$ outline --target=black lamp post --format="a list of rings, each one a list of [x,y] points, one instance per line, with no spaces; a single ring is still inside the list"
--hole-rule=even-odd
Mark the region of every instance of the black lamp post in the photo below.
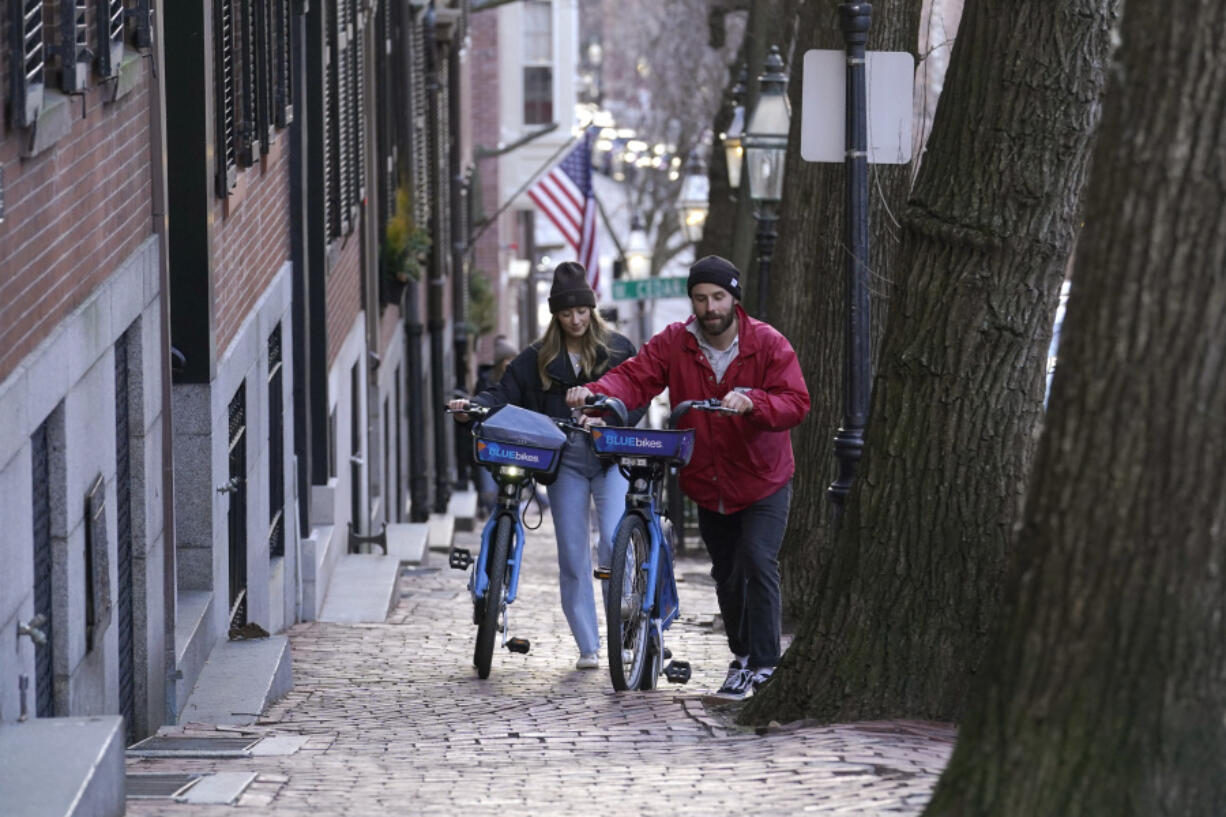
[[[771,262],[777,235],[778,206],[782,196],[783,179],[790,119],[790,105],[786,93],[787,77],[783,70],[784,65],[778,46],[772,46],[765,63],[765,73],[759,78],[760,86],[759,98],[750,118],[747,131],[742,138],[751,197],[754,202],[758,228],[756,237],[759,262],[758,301],[758,318],[765,320]]]
[[[867,277],[869,267],[868,232],[869,228],[867,155],[866,43],[871,20],[872,4],[865,2],[843,2],[839,8],[847,55],[846,130],[846,221],[845,225],[846,265],[846,312],[844,374],[844,417],[835,438],[835,455],[839,474],[827,491],[835,507],[836,522],[841,515],[864,445],[864,430],[869,409],[871,382],[869,295]]]
[[[689,156],[676,206],[679,224],[687,242],[695,244],[701,241],[706,220],[709,210],[709,180],[705,166],[696,149]]]

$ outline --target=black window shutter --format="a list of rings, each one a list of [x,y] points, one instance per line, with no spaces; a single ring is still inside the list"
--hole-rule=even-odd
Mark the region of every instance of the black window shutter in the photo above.
[[[232,0],[214,0],[215,100],[216,152],[216,184],[218,196],[226,197],[235,184],[237,176],[236,163],[237,154],[236,129],[235,70],[233,40],[233,13]]]
[[[87,8],[89,0],[62,0],[59,4],[59,24],[60,36],[57,51],[60,67],[60,88],[67,93],[79,92],[87,87],[90,68],[93,61],[93,55],[88,46]]]
[[[10,0],[9,5],[10,12],[9,27],[11,106],[10,114],[14,124],[24,127],[32,125],[38,118],[43,102],[45,84],[46,52],[44,41],[44,12],[42,0]]]
[[[124,35],[125,13],[123,0],[96,0],[95,12],[98,36],[98,74],[104,77],[112,77],[117,75],[124,55]]]
[[[352,143],[351,188],[353,192],[351,210],[351,229],[356,228],[361,206],[366,194],[365,187],[365,91],[366,29],[366,13],[356,9],[356,0],[350,0],[355,22],[355,39],[350,49],[351,53],[353,98],[352,113]]]
[[[324,116],[324,130],[325,136],[323,140],[325,169],[324,180],[325,221],[329,238],[340,236],[339,223],[340,206],[337,199],[339,190],[336,178],[339,151],[338,147],[337,126],[339,119],[337,82],[338,56],[338,32],[337,5],[331,2],[327,6],[325,53],[329,62],[326,68]]]
[[[126,17],[133,20],[132,33],[133,44],[138,48],[146,49],[152,47],[152,0],[129,0],[130,5],[125,12]]]
[[[424,28],[419,22],[414,22],[412,40],[413,48],[411,70],[412,130],[410,143],[414,213],[414,223],[421,225],[427,224],[429,220],[429,204],[432,200],[432,180],[429,172],[427,115],[426,104],[426,52],[427,44]]]
[[[234,31],[238,86],[237,90],[238,110],[238,163],[246,168],[255,162],[260,152],[260,134],[257,117],[257,92],[255,7],[260,0],[236,0],[238,9]]]
[[[352,165],[352,121],[353,103],[351,58],[353,51],[351,42],[354,29],[352,23],[352,0],[339,0],[338,61],[337,83],[339,108],[338,137],[339,160],[338,165],[339,208],[338,235],[347,234],[352,230],[350,215],[353,202],[351,181]]]
[[[276,46],[274,94],[274,121],[277,127],[284,128],[293,122],[292,89],[292,71],[293,57],[291,45],[292,22],[290,0],[274,0],[275,30]]]
[[[272,133],[272,66],[271,61],[275,56],[272,47],[272,36],[273,30],[270,0],[254,0],[255,8],[255,43],[254,54],[256,85],[255,105],[256,111],[256,130],[260,143],[260,154],[268,154]]]

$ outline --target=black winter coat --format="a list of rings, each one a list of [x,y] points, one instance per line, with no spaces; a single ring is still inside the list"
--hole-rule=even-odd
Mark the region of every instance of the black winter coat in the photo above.
[[[607,355],[602,352],[598,358],[596,374],[573,371],[568,354],[561,354],[547,365],[546,370],[553,382],[548,392],[543,389],[538,371],[539,341],[535,342],[521,352],[511,361],[499,382],[473,398],[473,402],[490,407],[499,407],[510,404],[558,419],[569,419],[572,413],[565,401],[566,391],[572,387],[587,384],[636,353],[633,343],[627,337],[610,331]],[[630,413],[629,424],[636,425],[644,413],[645,408]]]

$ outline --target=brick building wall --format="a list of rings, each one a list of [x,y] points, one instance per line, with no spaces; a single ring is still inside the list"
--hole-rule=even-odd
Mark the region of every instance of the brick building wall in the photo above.
[[[214,264],[216,340],[218,356],[223,354],[258,300],[290,257],[290,211],[288,145],[289,131],[278,131],[269,151],[256,165],[239,171],[237,188],[224,201],[217,197],[212,207],[215,226],[211,243]]]
[[[361,293],[359,232],[356,228],[347,241],[342,240],[340,253],[328,274],[326,287],[327,295],[328,364],[330,368],[335,364],[345,340],[361,310]]]
[[[0,165],[3,171],[4,221],[0,228],[0,381],[4,380],[39,343],[153,233],[150,151],[150,75],[147,61],[140,61],[136,86],[114,102],[106,102],[114,92],[113,86],[90,86],[83,95],[55,101],[67,106],[72,128],[37,156],[22,158],[29,131],[5,126],[0,144]],[[8,90],[7,71],[0,75],[0,86]]]

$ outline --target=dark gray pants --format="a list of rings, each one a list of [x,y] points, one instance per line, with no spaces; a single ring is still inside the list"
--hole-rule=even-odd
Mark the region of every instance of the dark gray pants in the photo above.
[[[712,576],[716,583],[717,600],[725,624],[730,649],[736,655],[748,655],[750,668],[774,667],[780,658],[781,602],[778,556],[788,517],[792,488],[790,481],[774,493],[735,513],[723,514],[699,507],[699,529],[712,561]]]

